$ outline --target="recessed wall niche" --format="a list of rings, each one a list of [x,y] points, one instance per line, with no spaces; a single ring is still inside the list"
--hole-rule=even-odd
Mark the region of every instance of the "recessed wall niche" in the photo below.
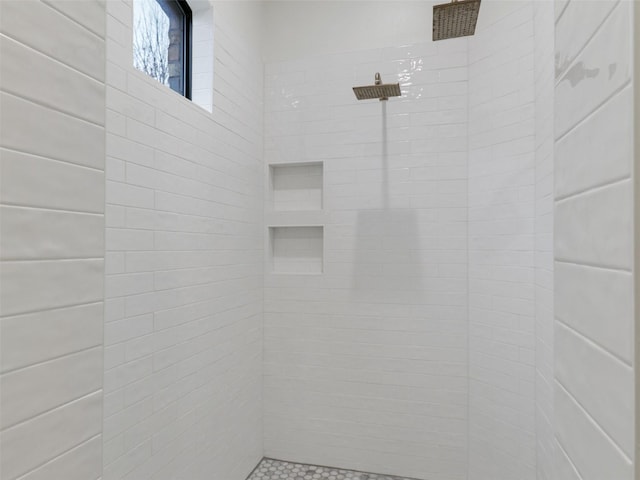
[[[323,210],[323,164],[319,162],[288,164],[274,164],[270,166],[270,184],[272,209],[276,211],[304,211]]]
[[[269,231],[271,262],[271,272],[277,274],[321,274],[323,270],[323,226],[283,226],[281,227],[269,227]]]

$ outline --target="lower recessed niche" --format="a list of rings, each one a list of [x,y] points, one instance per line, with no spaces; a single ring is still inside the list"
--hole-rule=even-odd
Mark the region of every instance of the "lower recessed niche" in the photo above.
[[[285,227],[269,227],[271,262],[271,272],[277,274],[319,274],[323,272],[323,226],[287,226]]]

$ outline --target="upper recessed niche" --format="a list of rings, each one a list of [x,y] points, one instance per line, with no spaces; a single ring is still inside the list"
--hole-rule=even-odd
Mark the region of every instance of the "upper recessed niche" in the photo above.
[[[270,177],[271,197],[273,209],[277,211],[298,211],[323,210],[323,164],[318,162],[311,163],[270,165]]]

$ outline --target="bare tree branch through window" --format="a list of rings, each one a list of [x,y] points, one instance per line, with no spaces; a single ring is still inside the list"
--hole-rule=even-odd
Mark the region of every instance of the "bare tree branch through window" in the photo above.
[[[170,43],[169,35],[170,19],[159,5],[156,0],[134,0],[134,22],[133,55],[134,66],[165,85],[169,85],[169,60],[168,55]]]
[[[190,98],[190,66],[191,10],[187,2],[183,0],[134,0],[133,62],[135,67],[180,94]]]

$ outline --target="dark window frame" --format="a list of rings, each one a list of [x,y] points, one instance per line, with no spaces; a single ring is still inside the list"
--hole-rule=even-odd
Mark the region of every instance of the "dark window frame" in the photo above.
[[[192,43],[192,10],[186,0],[155,0],[163,10],[171,9],[174,15],[179,15],[182,19],[182,84],[183,88],[181,94],[190,100],[192,97]]]
[[[186,0],[174,0],[183,13],[183,56],[184,60],[183,65],[183,80],[184,90],[183,95],[190,100],[192,99],[192,21],[193,17],[191,8]]]

